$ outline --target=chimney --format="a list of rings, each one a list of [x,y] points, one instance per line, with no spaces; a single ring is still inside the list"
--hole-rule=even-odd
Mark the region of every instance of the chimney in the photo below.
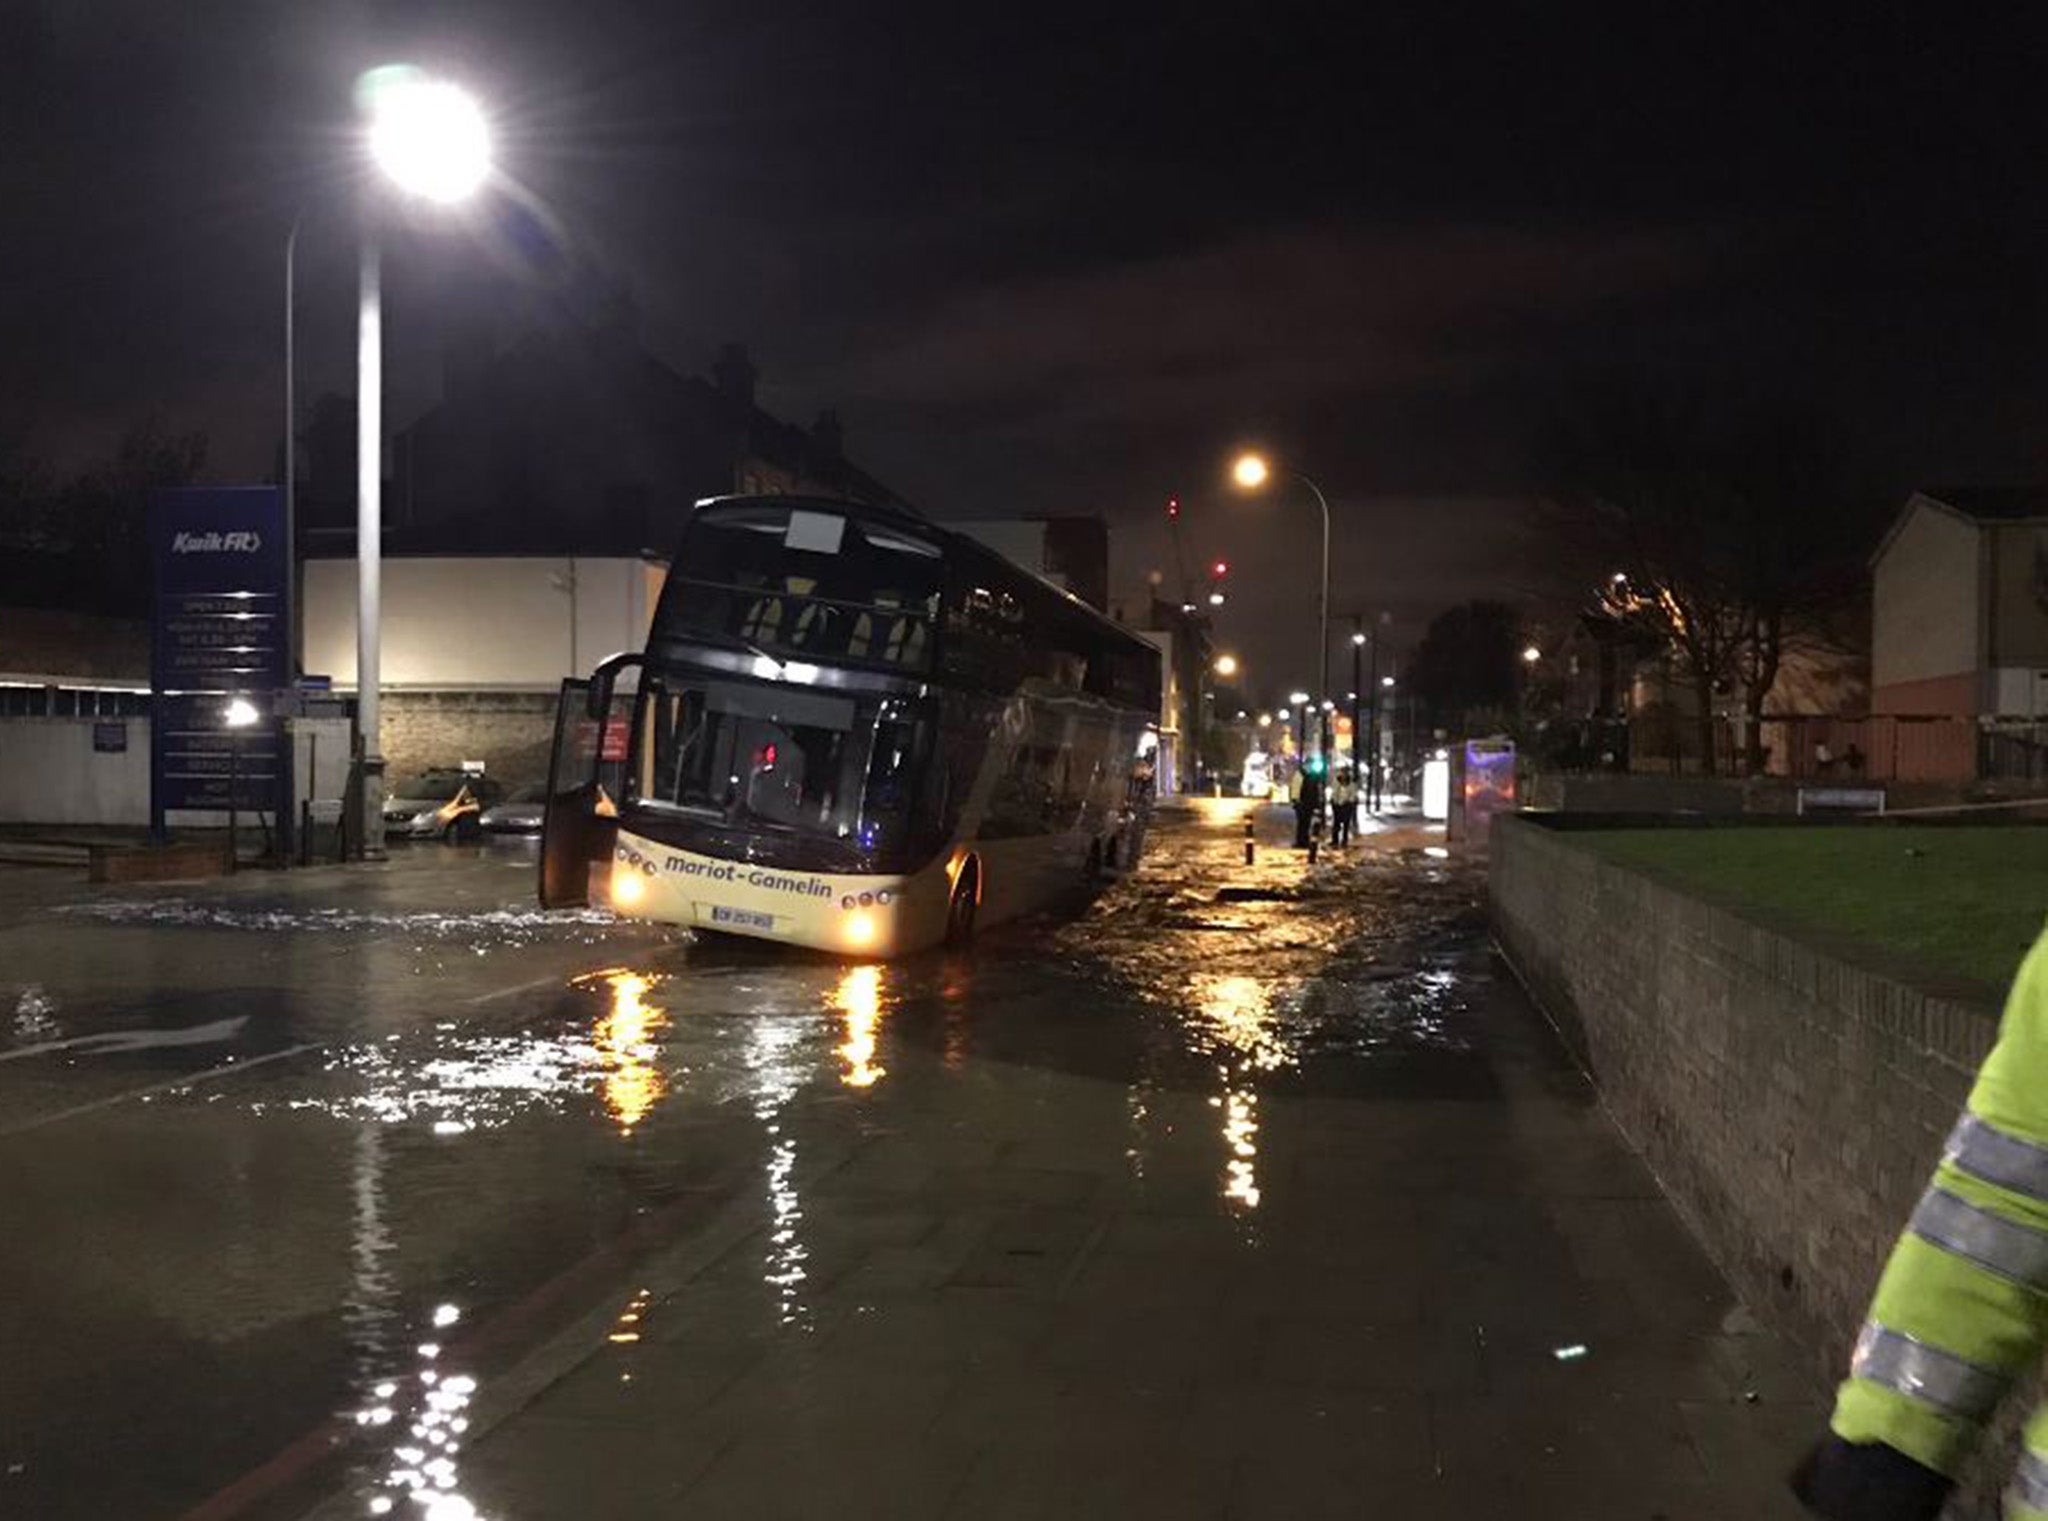
[[[712,373],[719,391],[744,406],[751,407],[754,403],[757,373],[743,344],[727,343],[722,347],[712,368]]]
[[[842,422],[836,410],[828,409],[819,413],[810,431],[811,441],[817,457],[824,460],[840,460],[844,453],[844,432]]]

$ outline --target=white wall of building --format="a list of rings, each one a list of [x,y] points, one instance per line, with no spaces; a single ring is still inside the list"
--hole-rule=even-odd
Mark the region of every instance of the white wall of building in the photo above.
[[[1999,667],[1990,672],[1989,713],[1998,717],[2039,719],[2048,718],[2048,670],[2022,667]]]
[[[387,689],[552,690],[565,676],[585,674],[605,656],[643,646],[666,568],[635,558],[541,557],[411,557],[387,559],[383,564],[381,682]],[[307,673],[329,675],[341,689],[356,685],[357,566],[352,559],[307,561],[304,579],[304,660]]]
[[[150,740],[148,722],[142,719],[46,718],[0,718],[0,823],[144,826],[148,825]],[[94,750],[94,728],[99,724],[124,727],[126,750],[103,754]]]
[[[1946,510],[1918,503],[1877,561],[1873,574],[1872,686],[1878,688],[1969,673],[1979,668],[1981,620],[1981,534],[1976,525]]]

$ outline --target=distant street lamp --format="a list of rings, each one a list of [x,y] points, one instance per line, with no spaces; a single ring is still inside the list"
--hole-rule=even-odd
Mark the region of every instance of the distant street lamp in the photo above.
[[[1239,669],[1239,662],[1235,656],[1225,652],[1217,657],[1213,667],[1216,674],[1226,678],[1235,676]]]
[[[1532,644],[1523,650],[1521,658],[1527,664],[1534,665],[1542,659],[1542,652],[1538,647]]]
[[[361,76],[355,88],[368,154],[383,176],[403,194],[445,206],[458,204],[482,186],[492,170],[489,124],[476,100],[457,85],[403,64],[376,68]],[[382,374],[381,268],[374,216],[366,209],[362,232],[358,326],[358,731],[361,750],[362,840],[365,858],[380,859],[384,853],[380,701]]]
[[[1306,486],[1316,499],[1322,518],[1321,573],[1318,606],[1318,628],[1319,694],[1329,691],[1328,655],[1328,625],[1330,570],[1330,519],[1327,501],[1321,489],[1313,479],[1293,467],[1281,466],[1280,471]],[[1232,469],[1233,479],[1240,488],[1248,492],[1263,489],[1275,472],[1275,468],[1262,454],[1248,450],[1236,460]],[[1321,748],[1327,764],[1329,744],[1329,725],[1323,727]]]

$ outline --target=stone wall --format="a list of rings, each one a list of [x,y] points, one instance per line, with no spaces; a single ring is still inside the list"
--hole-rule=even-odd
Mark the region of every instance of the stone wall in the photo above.
[[[488,774],[510,786],[546,780],[557,696],[553,693],[521,692],[396,692],[383,693],[381,722],[387,784],[430,767],[452,767],[463,761],[484,761]]]
[[[1826,945],[1793,937],[1596,856],[1568,831],[1517,818],[1497,822],[1491,859],[1492,908],[1499,945],[1594,1075],[1610,1108],[1749,1303],[1812,1352],[1817,1380],[1837,1379],[1882,1263],[1921,1190],[1995,1035],[1997,1007],[1989,991],[1973,985],[1940,986],[1885,973]]]

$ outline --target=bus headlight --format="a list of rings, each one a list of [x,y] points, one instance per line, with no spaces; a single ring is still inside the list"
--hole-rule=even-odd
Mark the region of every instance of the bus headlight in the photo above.
[[[643,901],[646,889],[645,879],[639,872],[628,867],[624,871],[614,868],[610,892],[611,899],[614,905],[623,908],[633,908]]]
[[[844,933],[849,944],[858,947],[865,947],[873,943],[877,934],[877,925],[873,914],[864,909],[850,914],[846,918]]]

